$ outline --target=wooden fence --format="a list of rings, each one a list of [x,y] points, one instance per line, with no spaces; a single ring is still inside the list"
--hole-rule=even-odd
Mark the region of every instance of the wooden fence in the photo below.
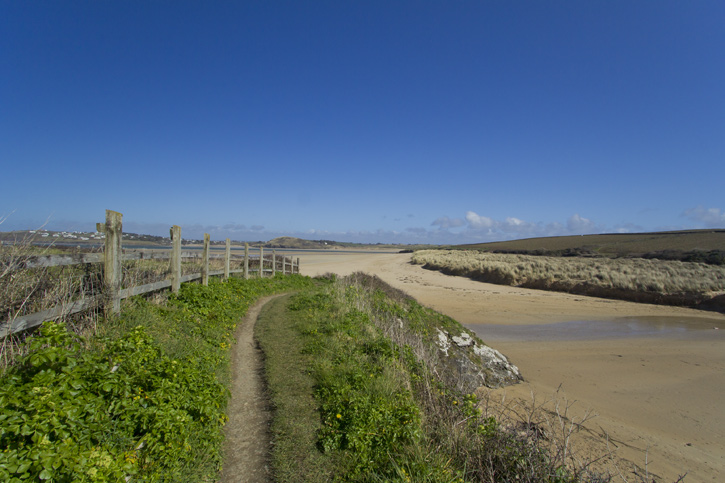
[[[181,227],[175,225],[170,228],[172,247],[170,251],[153,250],[124,252],[122,248],[122,213],[106,210],[106,223],[97,223],[97,231],[105,233],[105,245],[103,253],[84,253],[68,255],[52,255],[33,257],[25,262],[24,268],[30,268],[99,263],[103,264],[104,291],[102,296],[104,310],[107,315],[120,313],[120,300],[134,296],[168,288],[177,293],[182,283],[199,279],[203,285],[207,285],[210,276],[222,276],[226,279],[238,272],[248,279],[253,273],[260,278],[270,273],[273,277],[278,271],[284,274],[299,273],[299,258],[285,257],[277,258],[276,251],[272,250],[271,257],[265,257],[263,247],[259,247],[259,257],[254,257],[249,255],[249,245],[245,243],[242,269],[230,270],[230,262],[232,258],[230,238],[226,238],[225,255],[210,253],[210,235],[205,233],[201,256],[201,273],[182,275],[181,266],[182,259],[199,259],[199,252],[181,251]],[[46,321],[74,314],[98,305],[96,297],[91,297],[78,300],[28,315],[20,315],[0,325],[0,338],[35,327]],[[168,279],[142,285],[122,288],[122,262],[132,260],[153,260],[170,260],[170,275]],[[214,271],[209,269],[209,258],[224,258],[224,269]]]

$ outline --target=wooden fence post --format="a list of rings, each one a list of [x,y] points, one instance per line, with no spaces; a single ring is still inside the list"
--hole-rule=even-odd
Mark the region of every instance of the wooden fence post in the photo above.
[[[292,273],[296,273],[299,274],[300,272],[300,259],[298,256],[297,261],[297,271]]]
[[[274,277],[276,274],[276,250],[273,249],[272,254],[272,276]]]
[[[122,277],[122,267],[121,263],[122,253],[122,214],[111,210],[106,210],[106,217],[105,224],[97,223],[97,231],[105,233],[104,268],[104,281],[108,298],[104,309],[107,315],[120,313],[120,293]]]
[[[245,242],[244,263],[244,279],[248,279],[249,277],[249,244]]]
[[[204,233],[204,238],[202,258],[202,283],[204,286],[208,286],[209,262],[209,250],[210,236],[208,233]]]
[[[224,280],[228,280],[229,279],[230,269],[230,260],[231,254],[230,239],[226,237],[225,257],[224,276]]]
[[[260,246],[259,251],[260,251],[259,262],[259,278],[263,278],[264,257],[263,252],[263,248],[264,247]]]
[[[170,235],[172,243],[172,250],[170,260],[170,265],[172,288],[172,292],[177,294],[180,289],[181,271],[181,226],[173,225],[170,230]]]

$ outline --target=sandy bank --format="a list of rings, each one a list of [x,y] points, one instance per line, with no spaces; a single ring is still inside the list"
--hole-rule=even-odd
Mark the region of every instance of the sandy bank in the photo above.
[[[530,399],[532,390],[540,401],[550,396],[560,387],[559,396],[575,402],[581,412],[590,409],[599,415],[587,425],[591,432],[609,435],[611,448],[616,448],[616,455],[642,467],[648,461],[648,471],[670,482],[687,471],[687,482],[717,481],[725,471],[725,355],[725,315],[682,308],[651,305],[487,284],[423,269],[410,264],[408,254],[369,254],[336,252],[332,253],[301,253],[302,273],[309,276],[332,272],[345,275],[359,270],[375,274],[392,285],[406,291],[421,302],[454,318],[474,330],[487,342],[486,327],[493,325],[545,325],[568,321],[609,321],[626,317],[686,317],[721,329],[676,332],[644,337],[613,335],[588,339],[585,333],[574,340],[552,340],[522,337],[487,341],[519,366],[527,382],[493,395],[498,397]],[[623,463],[620,468],[627,477],[629,469]]]

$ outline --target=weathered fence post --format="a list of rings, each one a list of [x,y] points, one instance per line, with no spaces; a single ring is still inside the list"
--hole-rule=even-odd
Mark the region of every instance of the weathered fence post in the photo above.
[[[180,289],[181,273],[181,226],[173,225],[170,230],[170,235],[172,243],[172,250],[170,260],[170,265],[172,288],[172,292],[177,294]]]
[[[249,244],[245,242],[244,263],[244,279],[248,279],[249,277]]]
[[[230,260],[231,254],[230,239],[226,237],[225,257],[224,276],[224,280],[225,280],[229,279],[230,269]]]
[[[272,254],[272,276],[274,277],[276,274],[276,250],[273,249]]]
[[[264,247],[260,246],[259,251],[260,251],[259,260],[259,278],[263,278],[264,257],[263,252],[263,248]]]
[[[120,313],[120,293],[122,277],[122,267],[121,263],[122,255],[122,214],[111,210],[106,210],[106,217],[105,224],[97,223],[97,231],[105,234],[104,265],[104,281],[108,299],[104,308],[107,315]]]
[[[208,286],[209,262],[209,250],[210,236],[208,233],[204,233],[204,238],[202,258],[202,283],[204,286]]]
[[[297,268],[296,272],[292,272],[295,273],[299,274],[300,272],[300,259],[298,256],[297,261]]]

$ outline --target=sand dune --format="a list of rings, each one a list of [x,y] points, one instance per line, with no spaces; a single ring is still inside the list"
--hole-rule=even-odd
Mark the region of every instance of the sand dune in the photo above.
[[[591,434],[607,434],[623,475],[630,479],[632,463],[642,467],[665,481],[673,481],[686,472],[686,482],[719,481],[725,470],[725,315],[682,308],[640,304],[488,284],[427,270],[409,263],[410,255],[398,254],[327,252],[301,252],[302,274],[311,275],[333,272],[343,275],[358,271],[372,273],[412,295],[422,303],[450,316],[477,332],[482,339],[508,356],[521,370],[527,382],[492,393],[492,397],[525,404],[534,392],[538,402],[557,394],[557,398],[575,402],[573,412],[592,411],[598,415],[586,425]],[[558,323],[570,321],[602,321],[601,327],[614,326],[625,317],[658,317],[662,321],[687,318],[690,328],[638,333],[623,331],[590,331],[597,325],[567,326],[565,330],[579,330],[575,338],[565,337],[561,341],[544,334],[556,329]],[[503,327],[526,328],[514,337],[493,329]]]

